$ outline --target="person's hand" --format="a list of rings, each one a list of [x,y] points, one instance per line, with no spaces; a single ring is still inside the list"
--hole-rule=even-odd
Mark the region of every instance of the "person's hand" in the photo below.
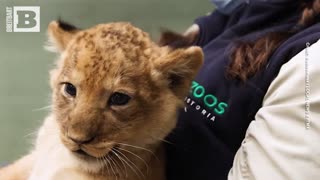
[[[193,43],[195,42],[198,37],[200,32],[200,27],[196,24],[194,24],[188,28],[184,33],[183,35]]]
[[[161,46],[169,46],[178,48],[191,46],[194,45],[198,38],[200,30],[199,26],[196,24],[194,24],[186,30],[183,34],[178,33],[168,30],[163,31],[159,40],[158,44]]]
[[[196,24],[194,24],[188,28],[184,33],[185,37],[186,36],[190,34],[198,34],[200,29],[198,25]]]

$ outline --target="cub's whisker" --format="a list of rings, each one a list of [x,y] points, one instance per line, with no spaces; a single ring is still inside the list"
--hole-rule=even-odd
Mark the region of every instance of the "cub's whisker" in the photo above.
[[[121,174],[119,170],[120,170],[120,169],[117,164],[115,160],[114,161],[113,157],[110,156],[110,159],[114,166],[115,170],[116,173],[120,175],[119,176],[120,178]]]
[[[142,161],[145,165],[147,169],[147,174],[149,171],[149,166],[144,159],[139,156],[136,154],[128,150],[118,147],[118,149],[126,152],[133,155],[134,156]]]
[[[117,152],[112,149],[111,152],[116,155],[116,156],[121,162],[125,170],[125,174],[126,172],[125,176],[127,179],[128,175],[127,170],[125,163],[123,162],[124,160],[120,157],[121,156],[117,154],[119,153],[115,153]]]
[[[107,169],[108,175],[110,175],[109,165],[107,161],[106,161],[104,157],[100,157],[102,158],[98,158],[101,159],[103,161]]]
[[[148,149],[141,147],[133,145],[122,143],[118,143],[116,144],[130,147],[142,150],[144,150],[150,153],[159,160],[159,159],[155,154],[154,152]]]
[[[116,180],[118,179],[118,177],[112,165],[108,156],[105,157],[108,162],[109,162],[111,170],[112,170],[113,174],[116,178]]]
[[[127,156],[123,154],[120,150],[115,149],[113,149],[117,152],[127,160],[124,160],[124,161],[131,169],[140,179],[141,177],[141,175],[139,175],[142,174],[142,178],[145,179],[145,177],[143,173],[141,172],[139,168],[137,168],[137,167]],[[139,173],[135,170],[137,170],[141,173],[139,174]],[[133,164],[134,166],[134,167],[132,166]]]
[[[159,138],[154,137],[150,137],[156,140],[158,140],[168,144],[172,145],[175,144],[167,140]]]
[[[33,136],[38,134],[38,131],[33,131],[35,132],[32,132],[23,136],[24,138],[28,138],[29,136]]]
[[[39,108],[37,108],[32,110],[33,112],[38,111],[40,111],[44,110],[51,109],[52,105],[48,105],[50,106],[46,106]]]

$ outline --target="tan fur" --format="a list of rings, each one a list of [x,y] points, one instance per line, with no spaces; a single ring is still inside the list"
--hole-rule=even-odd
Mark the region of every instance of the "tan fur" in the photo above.
[[[200,48],[194,47],[179,49],[172,49],[166,46],[161,47],[154,43],[146,33],[128,23],[117,23],[101,24],[86,30],[78,30],[67,31],[60,27],[58,22],[52,22],[49,26],[48,33],[52,43],[61,54],[56,67],[51,73],[52,101],[53,105],[52,112],[46,119],[39,132],[35,148],[30,155],[5,169],[0,170],[5,179],[20,180],[28,178],[30,180],[61,180],[65,179],[94,180],[106,179],[111,180],[136,180],[140,179],[155,180],[165,180],[164,161],[164,153],[162,145],[162,141],[175,126],[177,109],[183,105],[183,99],[189,89],[191,82],[202,63],[203,56]],[[128,104],[120,106],[108,106],[108,100],[115,91],[128,94],[131,98]],[[64,90],[66,82],[73,84],[77,89],[77,97],[71,97]],[[78,156],[75,152],[80,148],[91,156]],[[93,138],[90,142],[80,145],[70,139],[84,141]]]

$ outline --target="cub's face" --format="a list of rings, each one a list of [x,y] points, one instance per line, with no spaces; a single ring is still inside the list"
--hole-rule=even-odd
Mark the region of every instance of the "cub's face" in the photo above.
[[[61,55],[57,63],[57,67],[51,72],[51,84],[53,91],[53,112],[59,125],[59,129],[61,141],[74,155],[83,159],[90,158],[102,158],[108,155],[112,150],[123,149],[134,146],[143,148],[157,144],[175,127],[177,109],[183,105],[183,98],[188,92],[190,84],[201,64],[203,58],[201,49],[196,47],[173,49],[166,46],[161,47],[152,42],[146,33],[127,23],[118,23],[102,24],[86,30],[80,30],[68,24],[56,21],[49,24],[48,34],[53,46]]]

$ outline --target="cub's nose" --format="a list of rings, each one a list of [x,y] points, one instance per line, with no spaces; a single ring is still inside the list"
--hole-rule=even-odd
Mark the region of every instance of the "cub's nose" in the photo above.
[[[79,145],[84,144],[88,144],[92,142],[95,138],[95,136],[93,136],[89,138],[84,139],[74,138],[69,136],[68,138],[75,143]]]

